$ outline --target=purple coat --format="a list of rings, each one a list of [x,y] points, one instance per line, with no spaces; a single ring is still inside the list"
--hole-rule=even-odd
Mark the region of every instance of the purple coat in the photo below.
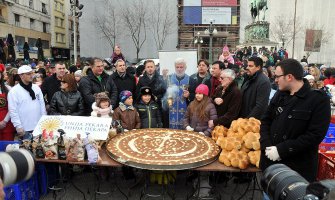
[[[190,116],[190,111],[189,107],[188,107],[184,117],[183,122],[184,130],[188,126],[192,127],[196,132],[203,132],[206,136],[210,136],[213,129],[208,127],[208,121],[211,120],[216,120],[217,118],[217,114],[216,109],[214,105],[210,100],[206,107],[206,113],[208,113],[209,119],[209,120],[202,121],[198,118],[196,114],[192,114],[194,115]]]

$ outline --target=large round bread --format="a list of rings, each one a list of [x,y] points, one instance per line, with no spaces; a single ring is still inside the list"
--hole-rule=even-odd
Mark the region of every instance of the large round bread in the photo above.
[[[179,170],[199,167],[210,163],[216,160],[220,152],[220,149],[211,138],[202,135],[198,133],[183,130],[161,129],[155,128],[157,129],[142,129],[134,130],[118,135],[109,141],[106,147],[109,155],[115,160],[123,164],[139,168],[155,170]]]

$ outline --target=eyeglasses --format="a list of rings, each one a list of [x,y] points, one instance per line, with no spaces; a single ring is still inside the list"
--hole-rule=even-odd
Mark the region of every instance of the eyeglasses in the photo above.
[[[280,75],[274,75],[273,78],[276,79],[280,78],[281,77],[286,75],[284,74]]]

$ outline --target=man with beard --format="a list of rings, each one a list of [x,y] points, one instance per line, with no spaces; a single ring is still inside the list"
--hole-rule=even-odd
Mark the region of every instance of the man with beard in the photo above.
[[[18,69],[18,73],[21,79],[20,82],[11,89],[8,94],[8,101],[10,117],[19,137],[23,137],[23,139],[32,139],[32,133],[42,115],[46,115],[45,105],[42,92],[40,88],[36,85],[32,84],[33,74],[31,67],[27,65],[23,65]]]
[[[271,89],[271,85],[268,77],[264,74],[262,70],[263,60],[258,57],[250,57],[248,60],[248,65],[246,69],[246,76],[243,83],[241,87],[242,97],[242,105],[240,113],[240,117],[244,118],[248,118],[253,117],[260,120],[266,109],[269,101],[269,97]]]
[[[186,101],[190,94],[186,87],[190,86],[189,85],[189,77],[186,73],[185,75],[186,67],[186,61],[182,58],[177,58],[175,61],[175,73],[174,73],[170,75],[169,74],[167,86],[168,84],[167,95],[167,101],[169,113],[169,128],[174,129],[183,129],[183,120],[187,107],[187,101]]]

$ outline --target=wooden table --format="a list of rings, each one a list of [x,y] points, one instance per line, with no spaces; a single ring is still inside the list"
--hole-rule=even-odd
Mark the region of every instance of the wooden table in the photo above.
[[[95,164],[89,164],[87,160],[83,161],[76,162],[72,161],[62,160],[39,159],[36,159],[37,162],[56,163],[65,164],[86,165],[100,166],[113,167],[121,167],[124,165],[109,157],[105,149],[103,149],[99,151],[99,152],[102,162]],[[244,170],[239,169],[232,167],[228,167],[216,160],[213,163],[200,167],[189,170],[206,171],[212,171],[233,172],[248,172],[253,173],[262,171],[260,169],[254,166],[250,166],[250,167]]]

